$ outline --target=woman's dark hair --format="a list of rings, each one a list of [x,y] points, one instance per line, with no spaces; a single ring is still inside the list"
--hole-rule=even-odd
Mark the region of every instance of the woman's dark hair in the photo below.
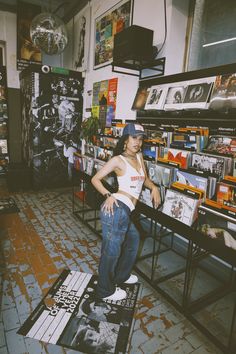
[[[116,147],[115,147],[113,152],[113,156],[116,156],[122,154],[124,151],[124,147],[125,143],[129,136],[130,135],[125,135],[121,137],[118,141]]]

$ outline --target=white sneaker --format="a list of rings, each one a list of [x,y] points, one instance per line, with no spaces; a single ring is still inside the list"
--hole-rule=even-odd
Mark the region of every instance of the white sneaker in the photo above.
[[[136,275],[132,274],[131,274],[129,278],[123,283],[128,284],[134,284],[138,282],[138,277]]]
[[[126,291],[123,290],[118,287],[117,287],[114,293],[107,297],[103,298],[103,300],[117,301],[125,299],[127,296],[127,295]]]

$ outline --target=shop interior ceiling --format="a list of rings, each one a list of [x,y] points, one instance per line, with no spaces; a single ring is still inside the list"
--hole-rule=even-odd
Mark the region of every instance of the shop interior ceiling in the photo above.
[[[50,11],[54,13],[60,17],[65,23],[67,22],[78,12],[87,4],[89,0],[22,0],[23,2],[32,4],[36,4],[42,7],[42,12],[46,11],[46,12]],[[17,11],[17,0],[0,0],[0,11],[18,12]]]

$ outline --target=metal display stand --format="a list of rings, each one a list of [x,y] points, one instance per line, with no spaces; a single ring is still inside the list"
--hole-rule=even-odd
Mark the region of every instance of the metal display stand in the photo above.
[[[98,222],[99,218],[98,213],[98,208],[89,206],[85,201],[86,195],[86,184],[91,183],[91,177],[83,172],[73,169],[73,177],[72,200],[72,210],[74,215],[81,221],[92,231],[101,238],[101,230]],[[79,183],[82,191],[81,198],[76,196],[76,192],[78,188]],[[95,199],[94,200],[96,204],[96,194],[94,194]]]
[[[141,240],[141,247],[136,264],[135,269],[149,284],[166,298],[178,309],[198,328],[216,344],[224,352],[228,354],[236,353],[236,251],[226,246],[222,245],[203,235],[194,228],[186,225],[157,210],[138,202],[136,210],[141,219],[146,218],[149,223],[148,231]],[[175,124],[196,125],[214,127],[235,128],[235,110],[219,111],[204,110],[200,111],[175,111],[171,112],[157,111],[137,111],[137,121],[144,125],[167,124]],[[140,79],[140,87],[171,83],[230,73],[236,73],[236,63],[224,66],[143,80]],[[91,229],[100,236],[98,229],[98,217],[96,208],[90,209],[83,200],[81,209],[75,209],[74,190],[73,191],[73,212],[78,217]],[[170,257],[166,257],[172,261],[172,257],[178,259],[180,266],[162,274],[159,270],[163,256],[170,252]],[[227,299],[229,306],[226,321],[220,317],[223,313],[223,308],[211,323],[206,321],[204,315],[217,309],[221,310],[222,302]],[[208,265],[208,259],[216,261],[217,266],[226,269],[227,274],[223,280],[219,273],[211,274]],[[213,279],[214,289],[205,288],[201,294],[196,290],[200,282],[204,282],[204,277]],[[76,177],[86,183],[90,183],[91,177],[81,172]],[[178,295],[171,285],[176,278],[179,282]],[[146,253],[141,253],[146,241],[152,242]],[[181,237],[185,248],[181,251],[177,246],[177,242]],[[91,219],[84,217],[89,211],[93,215]],[[217,329],[217,320],[221,324]],[[166,269],[171,265],[170,260]]]

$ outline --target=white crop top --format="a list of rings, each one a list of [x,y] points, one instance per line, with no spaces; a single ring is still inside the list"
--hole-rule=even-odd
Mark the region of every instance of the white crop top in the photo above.
[[[125,162],[126,166],[126,170],[124,175],[122,176],[117,176],[119,190],[127,193],[133,197],[137,199],[139,198],[145,178],[145,174],[141,163],[141,159],[139,155],[137,153],[137,158],[139,163],[141,167],[140,172],[139,172],[128,162],[124,156],[120,155],[118,156]]]

